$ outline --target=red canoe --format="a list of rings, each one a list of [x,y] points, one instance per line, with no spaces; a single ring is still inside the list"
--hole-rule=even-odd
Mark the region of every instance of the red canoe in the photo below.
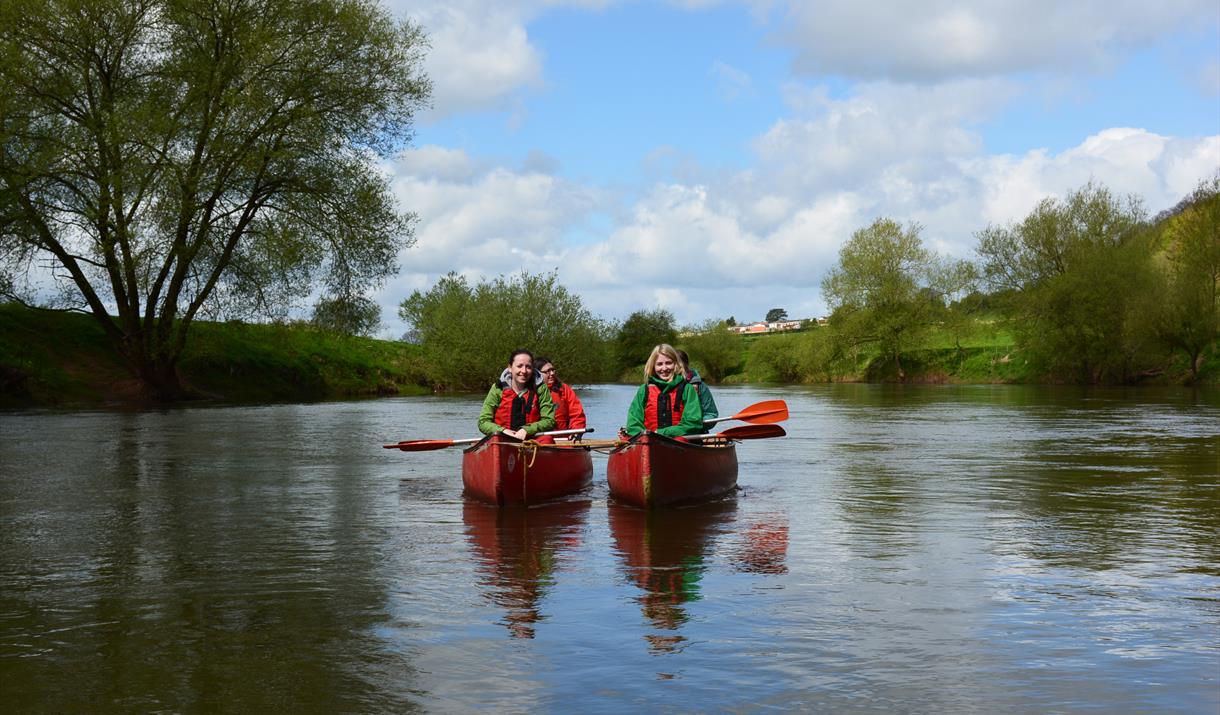
[[[724,494],[736,487],[738,467],[734,443],[705,444],[679,441],[653,433],[642,433],[610,453],[608,463],[608,479],[610,494],[617,500],[642,507],[664,506],[702,501]]]
[[[592,480],[592,462],[589,448],[581,446],[539,445],[527,444],[498,434],[483,439],[464,451],[462,471],[465,494],[485,502],[498,505],[539,503],[577,492],[589,486]]]

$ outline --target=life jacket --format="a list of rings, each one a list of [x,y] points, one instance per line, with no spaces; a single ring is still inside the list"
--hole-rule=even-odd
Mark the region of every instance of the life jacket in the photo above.
[[[555,409],[556,430],[565,430],[569,428],[569,412],[565,392],[566,386],[556,379],[555,385],[550,388]]]
[[[648,391],[644,412],[644,425],[647,430],[654,431],[663,427],[669,427],[680,423],[685,405],[683,399],[684,389],[687,383],[683,378],[667,392],[662,395],[662,388],[656,384],[650,381],[647,387]]]
[[[501,400],[493,418],[495,423],[510,430],[516,430],[541,419],[536,388],[532,387],[519,395],[509,386],[501,382],[500,386],[502,390]]]

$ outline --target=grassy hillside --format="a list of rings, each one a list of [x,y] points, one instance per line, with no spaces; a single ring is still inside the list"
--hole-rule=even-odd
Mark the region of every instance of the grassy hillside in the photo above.
[[[1050,378],[1033,370],[1010,332],[996,316],[988,316],[955,333],[944,330],[932,334],[926,348],[904,352],[901,358],[906,381],[917,383],[1047,383]],[[900,380],[892,360],[881,358],[873,348],[865,347],[846,359],[827,363],[825,353],[819,353],[819,340],[830,334],[817,332],[825,327],[791,333],[748,336],[743,340],[741,366],[722,381],[728,383],[809,382],[894,382]],[[1133,383],[1171,385],[1188,383],[1191,373],[1182,355],[1167,356],[1158,370],[1134,379]],[[1220,385],[1220,353],[1211,351],[1201,369],[1201,385]]]
[[[338,335],[303,325],[254,325],[238,323],[196,323],[179,369],[184,382],[201,397],[234,401],[312,400],[364,395],[426,393],[418,347],[407,344]],[[90,316],[29,310],[12,305],[0,305],[0,404],[7,406],[139,401],[141,394],[139,383],[130,376],[98,324]]]

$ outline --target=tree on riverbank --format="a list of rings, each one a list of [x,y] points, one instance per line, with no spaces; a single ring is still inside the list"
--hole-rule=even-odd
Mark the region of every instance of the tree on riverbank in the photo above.
[[[973,274],[965,262],[944,259],[923,247],[920,226],[913,224],[904,228],[895,220],[881,218],[866,228],[857,230],[841,249],[839,262],[822,282],[823,293],[832,311],[829,322],[841,351],[850,351],[865,345],[874,345],[892,362],[900,380],[906,377],[901,360],[903,352],[920,347],[929,330],[943,319],[949,297],[969,286]]]
[[[1153,313],[1154,329],[1157,335],[1170,349],[1179,351],[1186,357],[1193,381],[1197,381],[1205,350],[1213,348],[1220,331],[1220,172],[1200,184],[1180,213],[1167,219],[1163,260],[1157,262],[1156,280],[1163,299],[1154,303]]]
[[[401,214],[375,161],[409,140],[414,115],[431,91],[420,69],[425,41],[419,26],[397,22],[373,0],[90,0],[8,0],[0,6],[0,279],[10,296],[94,315],[131,370],[157,398],[182,397],[177,365],[196,317],[280,316],[320,284],[333,299],[351,299],[395,271],[397,252],[411,242],[412,215]],[[30,275],[46,275],[42,289]]]
[[[978,235],[983,272],[995,289],[1006,290],[1019,343],[1040,371],[1086,383],[1124,380],[1146,363],[1147,309],[1158,298],[1155,294],[1149,258],[1151,254],[1142,203],[1137,197],[1118,198],[1103,186],[1092,182],[1062,198],[1044,198],[1024,220],[1004,226],[990,226]]]
[[[565,379],[590,382],[604,379],[608,360],[608,327],[585,308],[580,298],[558,283],[556,274],[503,276],[473,286],[463,277],[451,272],[426,291],[416,291],[399,306],[399,317],[411,324],[420,341],[433,385],[442,389],[484,389],[499,376],[511,350],[521,347],[549,356],[559,367]]]
[[[652,349],[657,345],[663,343],[672,344],[676,342],[678,333],[673,312],[660,308],[652,310],[639,310],[634,312],[619,326],[614,339],[615,366],[620,378],[625,371],[644,365]]]

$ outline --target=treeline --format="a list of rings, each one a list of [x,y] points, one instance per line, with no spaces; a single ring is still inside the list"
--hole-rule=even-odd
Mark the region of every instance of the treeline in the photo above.
[[[674,314],[662,309],[638,311],[621,323],[608,322],[587,310],[578,296],[559,284],[555,273],[536,275],[525,273],[472,284],[465,278],[451,272],[426,291],[416,291],[400,305],[399,316],[414,327],[405,338],[420,345],[428,379],[435,389],[480,389],[497,376],[511,350],[524,345],[556,361],[564,378],[579,382],[601,382],[621,379],[636,380],[628,375],[641,365],[653,346],[662,342],[685,344],[706,358],[731,351],[733,363],[740,363],[740,341],[709,324],[702,333],[679,340]],[[725,372],[709,372],[710,379],[723,377]]]
[[[1220,178],[1219,174],[1201,183],[1193,194],[1170,211],[1149,221],[1137,197],[1117,197],[1101,184],[1090,183],[1061,199],[1045,198],[1022,221],[990,226],[977,234],[976,261],[950,261],[924,248],[919,225],[902,226],[884,218],[856,232],[841,250],[839,263],[822,283],[823,294],[832,309],[827,330],[810,335],[799,352],[804,361],[796,369],[801,379],[833,378],[860,370],[861,361],[892,360],[894,376],[904,380],[903,356],[949,343],[961,352],[964,338],[977,338],[981,331],[1006,332],[1032,380],[1088,384],[1137,382],[1162,376],[1181,365],[1189,381],[1198,381],[1206,356],[1213,353],[1220,328],[1217,289],[1220,278]]]
[[[428,379],[436,389],[479,389],[496,374],[510,349],[523,344],[554,358],[568,380],[583,382],[639,380],[638,368],[653,345],[666,341],[686,350],[702,374],[712,382],[766,380],[797,382],[873,379],[896,380],[926,379],[930,363],[942,378],[979,379],[965,367],[985,346],[991,363],[1020,364],[1020,370],[990,371],[986,379],[1092,384],[1201,380],[1214,360],[1220,327],[1220,172],[1172,209],[1149,220],[1138,197],[1119,197],[1093,181],[1061,198],[1044,199],[1022,220],[980,230],[974,260],[952,260],[926,247],[922,227],[883,217],[856,231],[841,249],[838,262],[821,283],[822,294],[832,311],[826,325],[811,324],[798,333],[753,339],[729,333],[723,320],[680,328],[666,309],[638,310],[619,324],[595,316],[551,274],[502,277],[474,284],[452,273],[426,291],[417,291],[400,306],[400,316],[414,327],[408,338],[421,345]]]

